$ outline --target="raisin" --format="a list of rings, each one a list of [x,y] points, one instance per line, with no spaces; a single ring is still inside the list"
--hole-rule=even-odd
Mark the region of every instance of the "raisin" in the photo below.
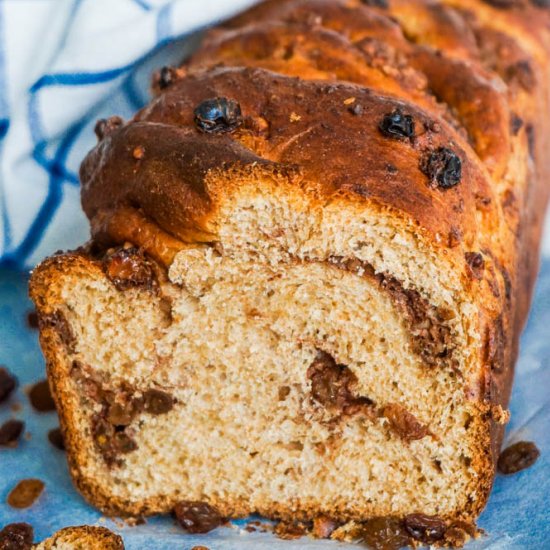
[[[123,405],[119,403],[114,403],[109,406],[107,416],[107,421],[116,426],[128,426],[132,422],[136,415],[136,411],[131,402]]]
[[[116,432],[113,437],[111,443],[112,450],[116,453],[127,454],[138,449],[137,443],[127,434],[123,432]]]
[[[522,0],[483,0],[487,3],[498,8],[502,8],[506,9],[518,6],[522,4]]]
[[[385,115],[379,125],[379,128],[383,135],[396,139],[403,139],[401,138],[409,139],[415,137],[415,123],[413,117],[409,115],[404,115],[400,109],[396,109],[391,113]]]
[[[402,406],[398,404],[388,404],[383,409],[383,416],[387,418],[392,429],[399,437],[406,441],[410,441],[422,439],[430,433],[428,428],[418,420],[415,416]]]
[[[33,385],[29,392],[29,399],[33,408],[39,412],[50,412],[56,410],[55,404],[50,391],[49,385],[47,380],[43,380]]]
[[[128,248],[120,248],[109,251],[103,259],[103,268],[106,275],[119,291],[123,291],[130,288],[141,287],[147,289],[153,289],[156,285],[156,280],[152,264],[146,259],[143,253],[140,249],[133,247]]]
[[[0,550],[29,550],[33,547],[34,533],[32,526],[27,523],[13,523],[5,526],[0,532]]]
[[[68,322],[64,314],[61,311],[57,310],[52,313],[47,315],[43,315],[39,317],[39,325],[41,329],[46,328],[52,328],[58,335],[62,343],[70,353],[74,352],[76,344],[76,339]]]
[[[59,427],[48,431],[48,439],[51,444],[55,447],[60,450],[65,450],[65,444],[63,435]]]
[[[151,389],[144,392],[143,396],[144,402],[144,410],[150,414],[157,415],[168,413],[173,408],[174,402],[174,398],[166,392],[154,389]]]
[[[11,374],[5,367],[0,367],[0,403],[1,403],[8,399],[8,398],[17,386],[17,381],[16,377]]]
[[[462,177],[462,163],[460,158],[451,150],[444,147],[440,147],[424,158],[421,164],[421,169],[428,177],[432,186],[437,186],[443,189],[449,189],[459,184]]]
[[[510,124],[513,135],[517,135],[519,131],[520,131],[524,124],[524,123],[523,119],[518,116],[514,114],[513,114],[511,118],[511,120]]]
[[[382,9],[387,9],[389,8],[389,4],[388,0],[361,0],[362,3],[368,6],[375,7],[384,8]]]
[[[337,527],[337,523],[333,520],[328,517],[324,516],[318,516],[313,521],[313,528],[312,533],[314,537],[321,539],[328,539]]]
[[[536,77],[532,67],[528,60],[522,60],[508,67],[506,74],[506,79],[509,81],[516,81],[521,87],[527,91],[532,91],[536,85]]]
[[[11,506],[15,508],[21,509],[30,507],[38,498],[41,494],[44,488],[44,482],[38,479],[25,479],[21,481],[12,489],[7,498],[7,503]]]
[[[221,133],[232,132],[242,124],[243,119],[239,103],[235,100],[222,97],[205,100],[194,109],[194,120],[197,127],[200,131],[207,133]]]
[[[28,328],[37,329],[39,325],[38,320],[38,315],[36,311],[32,310],[27,313],[26,320]]]
[[[175,81],[173,68],[166,66],[160,69],[158,79],[158,83],[160,90],[165,89],[171,85]]]
[[[520,441],[508,447],[500,454],[497,465],[500,472],[507,475],[516,473],[532,466],[538,459],[541,453],[533,442]]]
[[[98,139],[101,140],[108,135],[122,126],[124,122],[122,118],[118,116],[114,116],[107,119],[102,119],[98,120],[95,126],[94,131]]]
[[[474,278],[478,280],[482,278],[485,266],[485,262],[482,254],[474,252],[468,252],[464,255],[469,268],[470,272]]]
[[[404,528],[401,521],[393,517],[380,517],[370,519],[363,524],[359,534],[360,540],[373,550],[398,550],[408,545],[410,541],[410,537]]]
[[[175,505],[174,512],[177,520],[184,529],[190,533],[195,534],[201,534],[206,533],[222,525],[223,519],[217,510],[212,506],[205,502],[193,501],[182,501]]]
[[[418,514],[411,514],[405,517],[403,523],[406,530],[414,539],[429,544],[440,540],[445,536],[446,528],[446,524],[440,517]]]
[[[9,447],[16,447],[19,439],[23,432],[25,425],[23,421],[12,419],[5,422],[0,428],[0,446]]]

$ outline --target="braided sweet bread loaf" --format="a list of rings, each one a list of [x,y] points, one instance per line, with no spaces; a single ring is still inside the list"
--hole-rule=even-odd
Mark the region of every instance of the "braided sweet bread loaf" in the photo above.
[[[41,320],[41,341],[66,437],[72,476],[85,497],[109,514],[145,514],[169,511],[181,500],[209,502],[224,517],[257,513],[288,520],[311,520],[322,515],[342,523],[377,517],[435,516],[444,528],[459,520],[474,520],[487,502],[503,430],[520,332],[528,311],[550,178],[550,63],[550,11],[544,1],[418,0],[269,0],[209,33],[193,58],[180,67],[162,69],[154,80],[155,99],[126,124],[117,117],[97,124],[99,143],[81,165],[82,203],[91,223],[93,242],[80,250],[48,259],[34,271],[30,290]]]

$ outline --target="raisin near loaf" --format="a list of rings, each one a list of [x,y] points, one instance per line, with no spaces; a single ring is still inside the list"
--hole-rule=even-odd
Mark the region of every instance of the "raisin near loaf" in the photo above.
[[[48,258],[33,273],[30,293],[37,307],[50,384],[59,410],[73,479],[85,498],[107,513],[132,515],[166,512],[182,501],[206,502],[227,518],[258,512],[272,518],[309,521],[321,515],[342,523],[377,517],[435,516],[442,523],[474,520],[488,501],[503,431],[519,337],[529,306],[550,179],[550,10],[545,0],[269,0],[208,33],[197,53],[180,67],[163,67],[153,79],[154,100],[127,123],[116,117],[97,123],[98,143],[81,165],[82,203],[91,224],[92,241],[80,249]]]

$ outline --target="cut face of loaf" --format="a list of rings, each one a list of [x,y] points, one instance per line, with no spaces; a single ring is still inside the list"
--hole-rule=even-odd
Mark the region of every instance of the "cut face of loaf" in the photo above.
[[[490,454],[491,420],[477,390],[480,362],[476,311],[469,302],[454,300],[450,291],[434,291],[451,285],[447,272],[435,273],[430,259],[398,230],[337,210],[322,223],[294,210],[272,189],[269,194],[234,197],[221,223],[219,244],[189,246],[178,252],[167,275],[156,276],[153,264],[133,248],[112,250],[97,259],[83,253],[51,258],[34,274],[32,287],[42,322],[42,342],[49,360],[50,377],[65,426],[74,477],[87,498],[111,514],[168,512],[179,500],[207,500],[227,516],[241,516],[254,512],[290,519],[327,515],[341,521],[385,515],[402,516],[419,511],[449,519],[476,515],[490,486],[492,466]],[[361,259],[346,260],[345,244],[362,238],[370,244],[357,247]],[[411,254],[417,259],[407,270],[408,279],[417,279],[419,291],[403,282],[403,265]],[[385,272],[372,265],[386,260]],[[402,241],[393,251],[387,243]]]
[[[548,10],[520,0],[521,9],[492,6],[479,0],[437,2],[394,0],[385,8],[354,0],[270,0],[213,32],[186,66],[162,70],[155,81],[156,98],[127,124],[116,117],[97,125],[98,144],[81,165],[83,207],[90,220],[93,241],[81,250],[47,259],[33,274],[30,290],[41,320],[41,341],[66,440],[72,475],[83,495],[108,514],[166,513],[181,501],[203,501],[215,506],[223,517],[238,517],[254,512],[287,520],[328,517],[338,522],[423,513],[449,522],[475,519],[487,501],[504,424],[519,334],[524,323],[536,269],[541,222],[548,194],[550,133]]]

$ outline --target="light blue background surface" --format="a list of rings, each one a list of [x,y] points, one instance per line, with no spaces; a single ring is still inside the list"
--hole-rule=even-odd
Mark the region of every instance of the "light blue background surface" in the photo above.
[[[317,548],[338,549],[358,547],[333,542],[304,539],[292,542],[279,540],[268,534],[245,533],[239,528],[222,528],[205,536],[193,537],[182,532],[169,517],[149,519],[145,526],[130,527],[101,518],[101,514],[86,504],[71,485],[64,454],[51,446],[47,439],[48,430],[58,425],[55,413],[38,414],[31,411],[24,388],[44,377],[44,363],[38,346],[37,333],[26,326],[25,316],[32,306],[26,296],[26,278],[14,272],[0,271],[0,364],[4,364],[19,377],[20,385],[16,394],[8,404],[0,405],[0,423],[13,416],[24,420],[30,439],[23,438],[18,449],[0,449],[0,526],[15,521],[27,521],[34,526],[37,539],[41,539],[68,525],[89,524],[106,525],[123,535],[127,549],[174,549],[189,550],[195,545],[205,545],[212,550],[309,549]],[[508,427],[506,442],[523,439],[536,441],[542,456],[531,469],[509,477],[498,476],[489,504],[479,522],[489,535],[467,546],[470,550],[489,549],[537,550],[550,549],[550,436],[548,432],[550,415],[550,259],[543,264],[529,323],[522,340],[522,350],[518,366],[511,407],[512,419]],[[37,477],[46,482],[45,491],[33,508],[21,511],[12,509],[5,504],[7,494],[19,479]],[[10,403],[22,403],[22,409],[16,413],[11,412]]]

